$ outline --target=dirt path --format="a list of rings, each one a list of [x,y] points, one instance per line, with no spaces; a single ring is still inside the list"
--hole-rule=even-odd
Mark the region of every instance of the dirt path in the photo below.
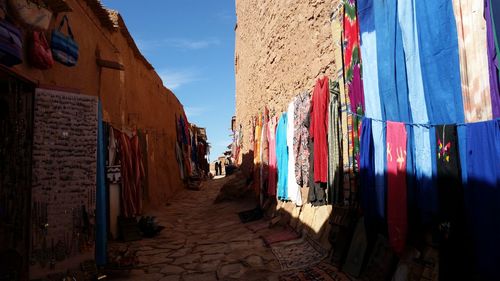
[[[166,227],[158,237],[129,243],[130,248],[138,250],[137,254],[140,262],[139,269],[132,270],[129,275],[114,280],[172,281],[177,280],[192,281],[227,280],[278,280],[280,266],[270,248],[266,247],[259,237],[263,232],[254,233],[246,228],[239,220],[237,213],[255,207],[251,202],[225,202],[217,204],[213,203],[222,185],[229,179],[224,178],[205,182],[201,191],[182,190],[171,202],[171,204],[149,215],[155,215],[160,225]]]

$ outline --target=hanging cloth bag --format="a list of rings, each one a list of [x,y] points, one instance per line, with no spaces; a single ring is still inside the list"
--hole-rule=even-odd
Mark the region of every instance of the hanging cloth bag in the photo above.
[[[53,66],[54,62],[50,46],[46,38],[44,33],[39,31],[33,31],[32,35],[32,41],[31,47],[29,51],[29,56],[31,64],[35,67],[39,69],[43,69],[43,70],[51,68]]]
[[[43,3],[39,0],[35,1],[31,0],[9,0],[9,5],[13,13],[18,20],[25,25],[33,29],[38,30],[44,31],[48,29],[52,16],[52,12],[48,9],[44,7]]]
[[[22,37],[21,30],[17,27],[10,23],[5,20],[0,20],[0,63],[9,66],[11,66],[22,63]]]
[[[54,59],[64,65],[69,66],[75,66],[78,60],[79,54],[79,47],[74,38],[67,16],[64,16],[60,24],[59,25],[58,29],[52,31],[51,46],[52,52]],[[61,31],[65,22],[67,26],[67,31],[68,35],[63,34]]]

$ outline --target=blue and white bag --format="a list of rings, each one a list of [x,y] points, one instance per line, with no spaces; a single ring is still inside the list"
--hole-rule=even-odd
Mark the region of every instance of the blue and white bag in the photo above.
[[[64,16],[58,28],[58,29],[52,31],[51,46],[52,52],[54,59],[64,65],[69,66],[75,66],[78,60],[79,54],[79,47],[74,38],[67,16]],[[67,31],[68,35],[60,32],[65,22],[67,26]]]

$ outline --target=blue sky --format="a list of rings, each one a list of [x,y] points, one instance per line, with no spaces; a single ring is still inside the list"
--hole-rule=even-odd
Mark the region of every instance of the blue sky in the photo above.
[[[191,0],[174,1],[154,0],[102,0],[105,6],[119,11],[142,53],[154,67],[162,79],[166,87],[172,90],[184,106],[189,121],[207,129],[208,137],[212,147],[210,160],[214,160],[226,149],[231,140],[229,131],[231,118],[234,114],[234,99],[235,95],[234,76],[234,28],[236,22],[234,0],[219,0],[213,1]]]

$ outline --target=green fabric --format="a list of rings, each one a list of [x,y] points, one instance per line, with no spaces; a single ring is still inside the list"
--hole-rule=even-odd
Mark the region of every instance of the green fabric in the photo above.
[[[328,183],[327,190],[328,202],[331,204],[341,203],[340,191],[341,191],[340,185],[341,181],[341,162],[340,145],[342,141],[341,138],[342,138],[340,130],[340,95],[339,82],[330,80],[329,91],[330,89],[330,101],[328,115],[328,122],[329,126],[328,131],[328,146],[329,150],[328,157],[329,158],[328,165]]]
[[[498,41],[496,29],[495,17],[492,5],[490,0],[486,0],[489,1],[490,1],[490,6],[489,4],[491,20],[493,31],[495,43],[496,51],[497,56],[500,55],[500,47]],[[497,70],[499,77],[500,75],[500,67],[498,67]],[[497,60],[499,59],[498,57]]]

